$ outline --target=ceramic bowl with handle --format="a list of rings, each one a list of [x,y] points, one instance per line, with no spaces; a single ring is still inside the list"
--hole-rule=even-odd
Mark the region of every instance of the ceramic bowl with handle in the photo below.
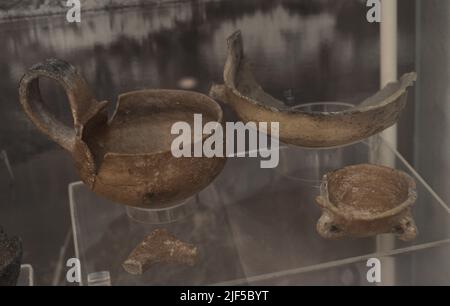
[[[225,157],[174,157],[171,150],[171,142],[176,136],[171,134],[171,127],[176,122],[194,123],[194,114],[201,114],[204,122],[211,121],[221,125],[223,116],[221,107],[212,99],[205,95],[195,92],[175,90],[143,90],[126,93],[119,96],[117,106],[112,118],[108,119],[106,108],[108,102],[97,102],[84,80],[73,66],[61,60],[51,59],[34,66],[22,77],[19,89],[20,101],[27,115],[40,131],[48,136],[71,154],[81,179],[94,192],[116,202],[132,206],[146,208],[164,208],[178,203],[198,192],[208,185],[221,171],[225,163]],[[60,122],[46,108],[40,93],[39,78],[48,78],[57,82],[64,88],[69,101],[75,127],[70,127]],[[203,135],[202,142],[210,136]]]

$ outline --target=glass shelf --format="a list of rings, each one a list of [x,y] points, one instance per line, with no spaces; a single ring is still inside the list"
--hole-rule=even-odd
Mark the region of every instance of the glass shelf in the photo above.
[[[258,158],[230,158],[221,174],[212,184],[197,195],[195,212],[171,223],[157,225],[138,222],[128,217],[125,206],[110,202],[93,194],[82,182],[75,182],[69,185],[69,193],[75,244],[76,256],[81,260],[83,284],[89,284],[88,279],[99,281],[97,275],[107,275],[110,279],[102,279],[102,283],[116,285],[211,285],[215,284],[252,285],[308,285],[312,284],[333,285],[366,285],[367,259],[375,257],[382,261],[382,284],[416,285],[429,284],[450,284],[448,254],[450,246],[449,217],[449,208],[403,158],[378,136],[346,147],[324,150],[313,150],[287,146],[280,147],[280,165],[275,169],[261,169]],[[328,171],[349,165],[369,162],[394,167],[410,174],[417,182],[418,200],[413,210],[419,233],[415,241],[406,243],[397,240],[390,234],[366,239],[331,241],[321,238],[314,229],[321,212],[313,199],[319,194],[320,177]],[[198,263],[193,267],[162,264],[152,267],[141,276],[129,275],[121,265],[133,248],[155,228],[165,228],[181,240],[196,245],[200,254]]]

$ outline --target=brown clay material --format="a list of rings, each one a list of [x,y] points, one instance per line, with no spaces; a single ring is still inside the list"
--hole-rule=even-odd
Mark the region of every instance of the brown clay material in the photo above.
[[[171,141],[177,135],[171,135],[171,125],[178,121],[193,122],[194,113],[203,114],[203,122],[214,121],[222,124],[222,109],[213,99],[199,93],[174,90],[146,90],[131,92],[119,96],[117,107],[112,118],[108,120],[106,109],[108,102],[97,102],[86,83],[73,66],[61,60],[51,59],[34,66],[23,76],[19,86],[20,101],[27,115],[40,130],[72,154],[81,179],[95,192],[113,201],[132,206],[147,208],[160,208],[173,205],[198,192],[209,184],[221,172],[226,158],[188,157],[174,158],[171,152]],[[62,124],[46,109],[41,97],[39,86],[39,77],[49,78],[58,82],[65,90],[68,97],[74,121],[74,128]]]
[[[152,266],[152,265],[160,263],[181,264],[192,266],[197,262],[198,254],[197,247],[187,243],[180,241],[166,230],[164,229],[156,229],[139,244],[130,254],[123,264],[124,269],[131,274],[139,275],[142,274]]]
[[[347,167],[327,174],[323,178],[321,189],[321,194],[316,200],[322,211],[322,215],[317,224],[317,230],[323,238],[334,239],[346,237],[367,237],[385,233],[395,233],[400,240],[407,241],[415,239],[418,232],[410,209],[417,199],[416,185],[413,179],[403,172],[388,167],[366,164]]]
[[[251,70],[248,60],[244,55],[243,43],[241,34],[239,30],[228,38],[228,55],[224,69],[224,85],[213,85],[210,92],[210,96],[229,104],[244,122],[280,122],[280,128],[279,133],[281,141],[295,145],[307,147],[333,147],[353,143],[371,136],[380,132],[396,123],[407,101],[407,91],[417,78],[415,73],[406,74],[397,82],[388,84],[385,88],[355,107],[348,110],[337,112],[308,112],[290,107],[266,93],[256,81]]]

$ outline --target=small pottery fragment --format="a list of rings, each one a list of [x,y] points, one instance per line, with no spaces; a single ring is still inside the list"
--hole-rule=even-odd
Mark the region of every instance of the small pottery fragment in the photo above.
[[[385,233],[394,233],[400,240],[407,241],[415,239],[417,234],[417,229],[410,209],[417,199],[415,182],[410,176],[403,172],[388,167],[366,164],[348,167],[328,173],[323,178],[321,186],[321,194],[316,200],[322,211],[322,215],[317,224],[317,230],[322,237],[329,239],[336,239],[346,237],[367,237]]]
[[[22,243],[20,239],[16,237],[8,238],[0,226],[0,286],[16,286],[19,275],[22,257]]]
[[[213,85],[210,91],[210,96],[229,104],[244,122],[280,122],[279,138],[286,143],[304,147],[332,147],[344,145],[356,142],[376,134],[396,123],[407,101],[408,88],[412,86],[417,77],[415,73],[404,74],[398,82],[391,83],[381,90],[358,105],[347,110],[332,112],[309,112],[291,107],[278,100],[267,93],[263,89],[255,80],[247,57],[245,57],[241,32],[237,31],[228,38],[228,55],[223,72],[224,85]]]
[[[123,264],[123,268],[129,273],[138,275],[143,273],[154,264],[162,263],[177,264],[183,264],[193,266],[197,262],[198,254],[197,247],[179,240],[171,234],[166,229],[156,229],[139,244],[130,254]]]
[[[20,101],[27,115],[39,130],[71,153],[80,176],[83,181],[91,190],[115,202],[142,208],[165,208],[175,205],[203,189],[221,172],[225,162],[224,157],[174,157],[171,151],[172,140],[178,135],[172,135],[171,128],[174,123],[182,121],[192,125],[194,120],[194,114],[202,114],[205,123],[211,121],[222,124],[222,109],[216,102],[207,96],[194,92],[174,90],[141,90],[120,95],[114,115],[109,120],[106,108],[108,101],[100,102],[96,101],[89,87],[73,66],[59,59],[51,59],[34,66],[23,76],[19,86]],[[57,120],[47,109],[40,93],[39,79],[44,77],[57,81],[66,91],[74,121],[74,128],[70,127]],[[202,142],[211,135],[203,135]]]

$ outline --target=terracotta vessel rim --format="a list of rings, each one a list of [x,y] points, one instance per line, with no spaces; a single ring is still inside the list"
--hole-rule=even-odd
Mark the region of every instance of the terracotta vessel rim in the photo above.
[[[324,191],[325,197],[325,201],[319,201],[321,206],[346,219],[365,221],[374,221],[397,215],[414,204],[417,198],[416,187],[416,183],[409,175],[402,171],[390,168],[385,166],[366,164],[362,164],[360,165],[352,165],[329,173],[324,175],[320,188]],[[369,167],[374,169],[374,171],[387,170],[393,171],[397,174],[400,174],[406,182],[408,187],[408,194],[406,200],[392,208],[379,213],[375,213],[370,216],[364,215],[357,211],[349,213],[349,212],[337,206],[336,203],[332,203],[329,197],[328,188],[328,176],[336,172],[346,169],[357,169],[362,167],[366,168]],[[344,203],[342,207],[347,206]]]
[[[406,92],[408,88],[413,84],[417,77],[415,72],[405,73],[397,82],[392,82],[387,85],[400,85],[397,89],[381,102],[374,105],[355,105],[355,107],[347,110],[332,112],[311,112],[293,109],[294,108],[278,108],[259,101],[252,98],[241,93],[237,87],[236,89],[236,84],[229,85],[226,80],[224,86],[236,96],[272,112],[276,112],[295,115],[302,115],[326,118],[335,116],[357,114],[383,108],[388,105],[394,102]],[[239,64],[238,70],[251,70],[249,66],[245,64],[248,61],[244,54],[242,43],[242,35],[239,29],[227,38],[227,45],[229,52],[235,48],[240,49],[241,54],[244,65],[243,64]]]
[[[215,100],[208,96],[199,92],[182,90],[172,89],[143,89],[141,90],[136,90],[124,93],[118,95],[117,102],[114,112],[108,120],[108,125],[114,121],[116,116],[120,113],[120,109],[124,104],[124,99],[129,97],[143,95],[151,93],[158,94],[169,94],[167,93],[177,94],[190,95],[194,97],[201,97],[202,99],[206,99],[208,105],[215,114],[216,118],[217,126],[221,125],[223,121],[223,112],[221,107]],[[151,152],[135,153],[128,153],[108,152],[104,154],[103,158],[106,159],[113,158],[130,157],[134,157],[138,156],[141,157],[158,155],[163,154],[171,154],[171,149],[165,149],[163,150],[156,150]],[[209,135],[203,135],[201,142],[211,136]],[[190,146],[197,142],[189,142]],[[132,101],[127,103],[133,103]]]

